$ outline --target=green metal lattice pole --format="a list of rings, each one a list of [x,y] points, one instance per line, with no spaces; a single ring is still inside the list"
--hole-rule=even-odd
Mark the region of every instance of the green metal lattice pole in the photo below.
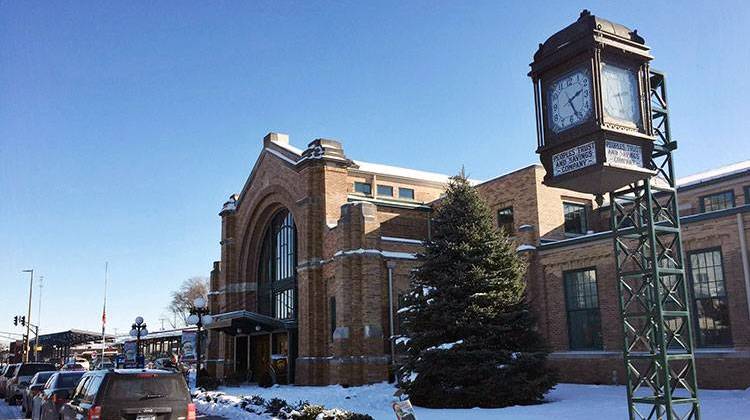
[[[656,139],[650,162],[657,171],[656,176],[643,180],[624,189],[610,193],[611,218],[621,314],[623,323],[623,356],[626,370],[629,419],[701,420],[697,388],[692,323],[683,252],[672,153],[676,147],[670,135],[664,74],[651,70],[649,99],[652,106],[652,122]]]

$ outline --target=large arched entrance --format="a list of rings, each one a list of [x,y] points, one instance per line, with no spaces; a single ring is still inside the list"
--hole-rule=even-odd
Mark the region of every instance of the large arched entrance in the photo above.
[[[259,314],[273,318],[283,323],[284,328],[274,328],[266,333],[253,335],[251,340],[252,356],[252,370],[258,373],[255,379],[260,382],[287,383],[293,382],[294,364],[297,354],[297,332],[296,328],[297,310],[297,230],[292,214],[285,209],[277,212],[272,218],[266,229],[261,246],[260,257],[258,263],[258,299],[257,306]],[[270,377],[264,378],[264,374]]]
[[[295,362],[298,355],[297,304],[297,258],[298,246],[296,225],[292,214],[286,209],[276,210],[258,232],[263,235],[252,235],[247,244],[250,249],[247,265],[249,274],[255,278],[252,289],[257,300],[253,306],[255,311],[247,309],[231,311],[215,316],[214,328],[234,337],[234,371],[238,380],[270,384],[274,383],[285,384],[294,382]]]

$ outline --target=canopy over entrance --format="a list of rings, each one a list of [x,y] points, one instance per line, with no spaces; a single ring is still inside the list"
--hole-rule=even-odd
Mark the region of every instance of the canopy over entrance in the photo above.
[[[39,335],[39,346],[45,346],[70,347],[78,345],[102,340],[102,334],[94,332],[82,330],[71,330],[48,334]],[[116,336],[107,333],[104,337],[107,342],[114,341]]]
[[[269,332],[283,330],[288,330],[297,328],[297,320],[282,320],[254,312],[243,310],[239,310],[213,315],[213,321],[211,325],[206,328],[221,331],[232,336],[257,332]]]

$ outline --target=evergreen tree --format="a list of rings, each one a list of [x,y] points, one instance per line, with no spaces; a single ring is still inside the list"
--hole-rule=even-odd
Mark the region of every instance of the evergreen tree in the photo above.
[[[544,339],[535,330],[535,322],[525,297],[525,264],[517,255],[512,240],[494,227],[490,212],[474,188],[470,186],[463,173],[451,179],[446,194],[434,212],[432,235],[419,259],[421,263],[412,280],[412,288],[405,298],[405,306],[399,310],[405,335],[397,339],[397,343],[406,347],[407,359],[401,369],[402,387],[416,405],[428,407],[496,407],[537,403],[556,384],[556,375],[546,363],[548,352]]]

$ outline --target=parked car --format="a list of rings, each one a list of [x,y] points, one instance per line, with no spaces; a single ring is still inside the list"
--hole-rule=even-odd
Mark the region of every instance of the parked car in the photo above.
[[[5,399],[8,404],[14,405],[20,402],[23,395],[24,389],[28,386],[31,379],[35,374],[41,371],[51,371],[55,370],[54,364],[48,363],[35,363],[23,363],[19,364],[13,377],[9,378],[7,382]]]
[[[68,401],[70,394],[73,391],[84,374],[84,371],[75,371],[71,372],[58,372],[53,374],[49,379],[40,393],[36,395],[32,402],[31,417],[34,420],[59,420],[60,416],[60,410],[64,404]]]
[[[0,397],[5,398],[7,389],[7,384],[9,379],[15,375],[15,371],[19,364],[8,364],[5,368],[0,376]]]
[[[36,373],[31,379],[28,386],[24,389],[21,404],[22,413],[29,415],[31,411],[33,398],[42,391],[47,381],[55,371],[42,371]]]
[[[78,363],[68,363],[64,365],[63,365],[60,370],[63,371],[83,371],[87,370],[84,366]]]
[[[94,419],[175,420],[180,419],[196,420],[196,411],[184,378],[181,374],[157,370],[134,369],[92,371],[85,373],[72,395],[70,401],[61,408],[61,419],[70,420],[83,418]]]
[[[104,359],[98,360],[97,361],[92,369],[93,370],[111,369],[115,368],[114,364],[110,359],[105,357]]]

